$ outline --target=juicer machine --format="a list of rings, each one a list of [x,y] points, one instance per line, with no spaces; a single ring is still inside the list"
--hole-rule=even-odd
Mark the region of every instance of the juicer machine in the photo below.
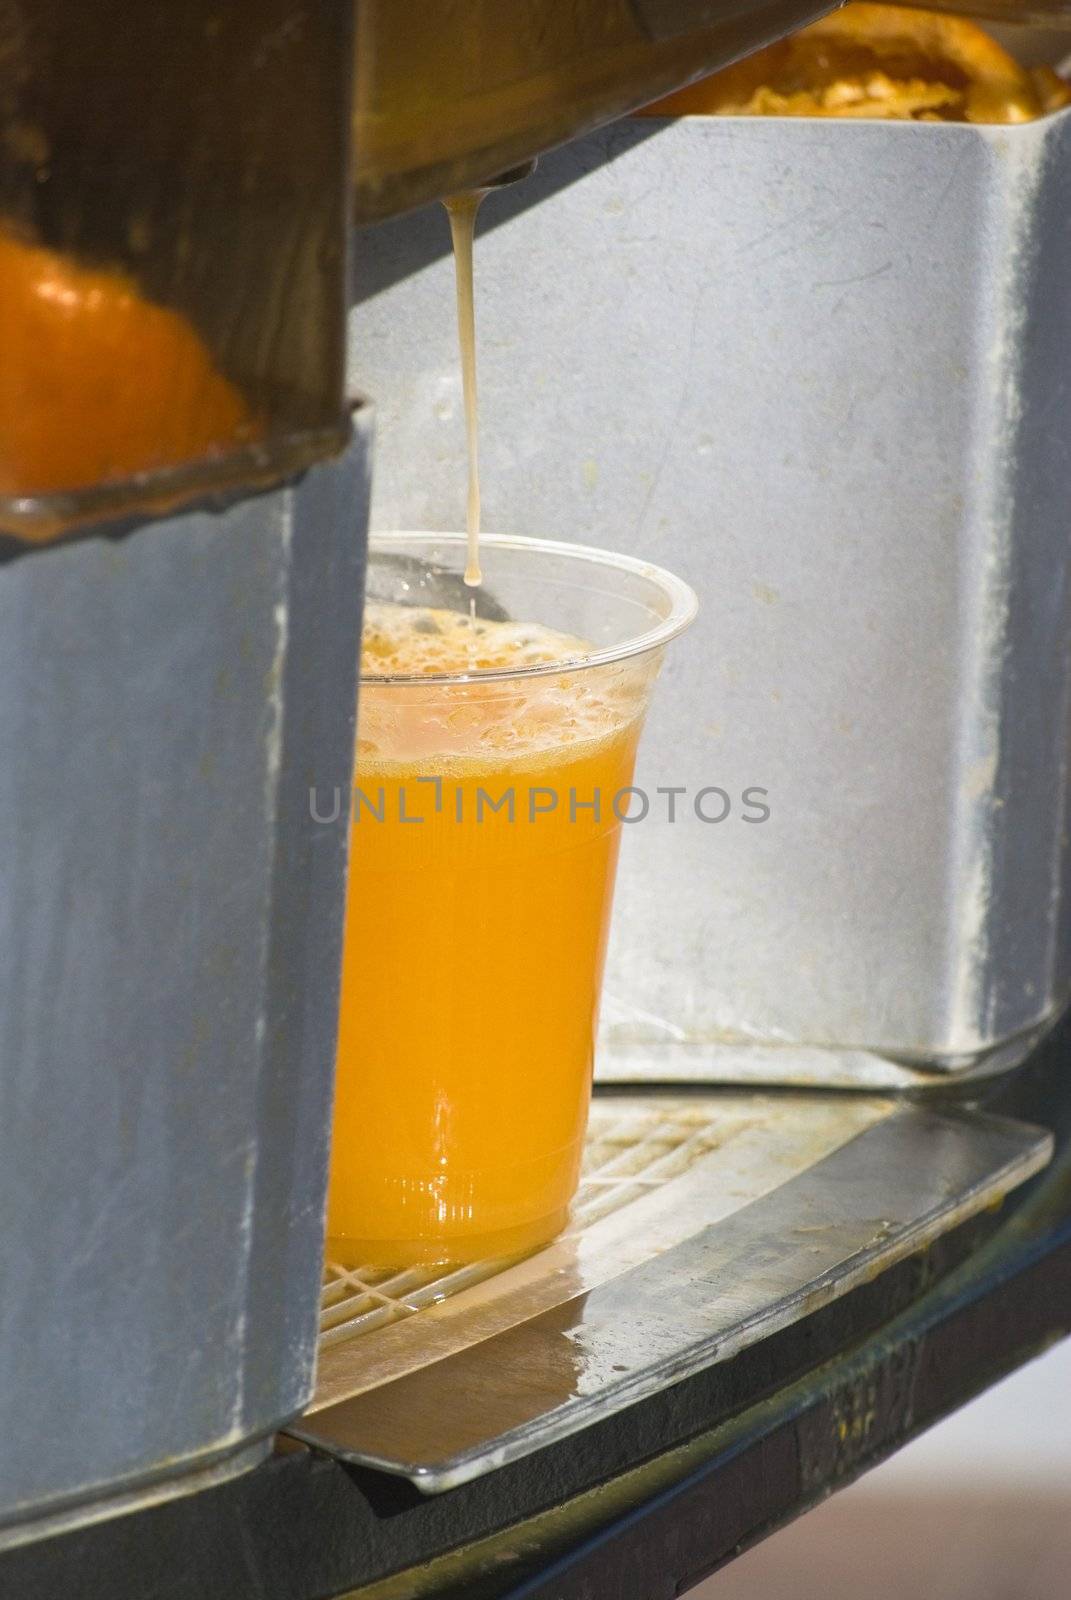
[[[349,787],[372,443],[368,390],[386,418],[380,505],[390,517],[438,511],[416,499],[427,441],[422,367],[393,297],[436,287],[419,336],[448,341],[450,300],[428,255],[432,212],[388,220],[584,136],[492,204],[527,228],[521,249],[550,253],[555,207],[574,203],[574,229],[596,190],[605,234],[584,240],[586,257],[622,260],[618,216],[642,200],[633,163],[649,130],[592,131],[823,12],[823,0],[526,0],[503,22],[501,5],[189,0],[177,10],[83,0],[18,0],[0,10],[0,235],[105,272],[191,326],[255,419],[248,437],[146,461],[127,473],[45,485],[0,441],[0,1438],[0,1551],[188,1493],[257,1467],[282,1427],[314,1449],[440,1493],[522,1459],[795,1323],[996,1203],[1050,1158],[1048,1129],[967,1109],[887,1098],[643,1093],[597,1101],[582,1202],[565,1237],[529,1261],[375,1278],[321,1264],[346,846],[345,827],[312,814],[309,785]],[[1062,999],[1062,771],[1051,764],[1063,689],[1036,713],[1048,765],[1034,800],[1001,790],[1000,750],[977,776],[990,883],[1018,882],[1023,831],[1043,819],[1047,853],[1032,864],[1055,909],[1032,946],[985,944],[994,977],[1045,968],[1038,1005],[987,1012],[994,1037],[1044,1023]],[[1034,560],[1049,523],[1001,524],[1014,472],[1000,456],[965,567],[975,574]],[[977,729],[954,698],[992,690],[1006,642],[946,682],[923,660],[939,739],[955,725],[970,761]],[[922,530],[939,616],[971,633],[978,594],[941,568],[936,530]],[[994,252],[1025,236],[999,209],[1009,198],[970,190],[963,219]],[[44,417],[57,392],[10,364],[0,377],[0,405]],[[730,184],[734,163],[715,147],[680,152],[674,182]],[[847,1035],[792,1033],[788,1044],[858,1046],[917,1058],[898,1033]],[[103,419],[145,376],[119,353],[95,397]],[[688,1033],[666,951],[648,977],[661,1014]],[[1004,297],[987,306],[985,358],[995,362],[1017,327]],[[709,1082],[728,1075],[691,1050],[687,1072],[642,1067],[618,1075]],[[998,160],[1049,174],[1056,129]],[[704,636],[680,672],[718,674],[719,638]],[[597,389],[609,440],[629,402],[608,383]],[[583,531],[567,505],[532,501],[557,534]],[[778,205],[753,151],[737,183]],[[707,966],[675,962],[700,1016]],[[76,376],[77,318],[50,377]],[[941,924],[911,900],[904,911],[940,943]],[[649,866],[648,897],[679,869],[664,859]],[[1016,660],[1015,684],[1041,660],[1037,639]],[[393,429],[411,450],[408,487],[394,456]],[[627,950],[617,962],[631,996],[643,995]],[[903,1087],[896,1077],[851,1076],[852,1088]],[[937,145],[925,159],[954,172],[960,156]],[[346,361],[350,244],[357,288]],[[490,479],[509,474],[490,427]],[[755,965],[738,950],[725,993]],[[983,170],[997,140],[961,157]],[[665,1042],[627,1035],[633,1058]],[[692,564],[707,608],[723,602]],[[680,912],[703,915],[699,881]],[[860,984],[883,954],[876,934]],[[913,582],[904,562],[881,582]]]

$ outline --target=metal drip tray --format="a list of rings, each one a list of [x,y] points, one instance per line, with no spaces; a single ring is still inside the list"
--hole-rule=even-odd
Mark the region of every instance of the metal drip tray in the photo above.
[[[573,1223],[566,1237],[573,1239],[584,1234],[595,1222],[685,1174],[697,1161],[737,1137],[757,1120],[754,1111],[735,1104],[727,1114],[714,1119],[709,1101],[663,1100],[602,1101],[593,1107],[581,1184],[573,1209]],[[420,1267],[389,1274],[376,1269],[350,1270],[328,1261],[321,1304],[321,1352],[319,1406],[332,1381],[331,1346],[415,1313],[502,1274],[514,1261],[490,1260],[452,1270]]]
[[[445,1490],[556,1441],[757,1342],[874,1276],[1002,1197],[1048,1161],[1053,1142],[1043,1129],[956,1108],[934,1111],[877,1097],[788,1094],[769,1096],[709,1093],[599,1096],[593,1107],[584,1175],[569,1230],[552,1245],[524,1258],[449,1269],[412,1268],[389,1274],[327,1266],[323,1292],[318,1386],[315,1400],[292,1436],[344,1459],[407,1477],[427,1493]]]

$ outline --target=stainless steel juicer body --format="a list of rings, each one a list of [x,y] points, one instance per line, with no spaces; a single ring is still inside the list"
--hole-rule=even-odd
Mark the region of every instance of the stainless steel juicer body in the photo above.
[[[199,1481],[182,1474],[231,1472],[311,1395],[341,948],[346,826],[313,820],[309,784],[350,784],[368,484],[368,408],[361,409],[348,454],[286,487],[221,509],[197,508],[113,538],[110,531],[0,565],[0,1299],[0,1545],[40,1533],[42,1517],[83,1519]]]
[[[202,439],[126,461],[120,427],[106,466],[68,467],[57,481],[8,429],[0,440],[0,1360],[0,1542],[11,1543],[236,1469],[310,1394],[342,918],[344,831],[314,821],[308,792],[350,783],[368,445],[365,419],[345,460],[331,460],[348,439],[342,356],[348,215],[373,200],[378,214],[497,172],[819,12],[829,0],[763,0],[680,11],[683,31],[643,22],[648,6],[544,0],[528,7],[521,34],[494,4],[418,8],[397,27],[399,7],[265,0],[124,9],[92,0],[39,0],[0,17],[0,229],[39,257],[17,295],[54,294],[53,262],[120,273],[110,285],[178,317],[248,406],[249,437]],[[59,398],[83,382],[95,300],[75,293],[51,374],[24,347],[4,367],[6,402],[47,440]],[[135,359],[96,372],[85,427],[116,428],[144,376]],[[272,493],[207,509],[201,497],[266,489]],[[155,397],[182,389],[164,354]],[[78,529],[81,542],[28,550]]]
[[[701,595],[701,618],[670,663],[646,733],[636,782],[652,795],[651,816],[627,830],[606,985],[601,1071],[608,1076],[897,1081],[886,1056],[947,1070],[968,1064],[1046,1024],[1068,999],[1066,808],[1071,639],[1067,522],[1071,473],[1066,416],[1071,319],[1071,113],[1015,127],[728,118],[625,122],[546,158],[531,183],[490,205],[477,253],[485,523],[496,531],[567,536],[647,555],[688,577]],[[351,350],[384,415],[373,526],[445,526],[459,521],[459,395],[454,339],[442,316],[452,265],[434,257],[444,223],[429,213],[360,234]],[[700,821],[691,801],[706,786],[724,789],[730,811],[719,823]],[[747,822],[742,795],[761,787],[769,818]],[[657,786],[683,787],[673,825]],[[430,263],[391,288],[398,259]]]

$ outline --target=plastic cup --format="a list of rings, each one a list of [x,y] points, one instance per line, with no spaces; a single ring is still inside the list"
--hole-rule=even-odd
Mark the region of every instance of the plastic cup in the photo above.
[[[631,785],[637,741],[666,646],[695,616],[696,597],[684,582],[641,560],[565,543],[490,535],[481,539],[482,589],[464,587],[465,539],[461,534],[394,534],[373,538],[369,561],[369,600],[469,614],[475,594],[477,624],[519,618],[509,666],[482,667],[478,633],[465,672],[362,675],[328,1223],[328,1258],[349,1265],[390,1266],[502,1256],[535,1248],[562,1230],[578,1182],[590,1095],[599,998],[621,824],[636,799]],[[568,647],[552,660],[532,660],[548,642],[541,628],[585,642],[583,655]]]

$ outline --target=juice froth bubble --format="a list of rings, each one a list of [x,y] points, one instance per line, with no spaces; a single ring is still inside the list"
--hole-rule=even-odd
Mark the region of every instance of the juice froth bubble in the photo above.
[[[653,664],[644,658],[578,671],[593,653],[586,641],[536,624],[484,620],[444,609],[374,602],[368,607],[362,651],[362,690],[358,745],[358,776],[434,754],[450,772],[499,756],[508,758],[513,769],[554,751],[556,759],[617,734],[643,712]],[[508,670],[513,677],[481,681],[464,675]],[[366,680],[386,677],[413,679],[408,683],[377,684]],[[450,675],[459,681],[449,683],[419,682]],[[531,670],[559,666],[562,673]]]
[[[362,675],[434,675],[550,664],[572,665],[585,660],[591,651],[584,641],[535,624],[489,620],[441,608],[409,606],[373,601],[367,607],[362,648]]]

